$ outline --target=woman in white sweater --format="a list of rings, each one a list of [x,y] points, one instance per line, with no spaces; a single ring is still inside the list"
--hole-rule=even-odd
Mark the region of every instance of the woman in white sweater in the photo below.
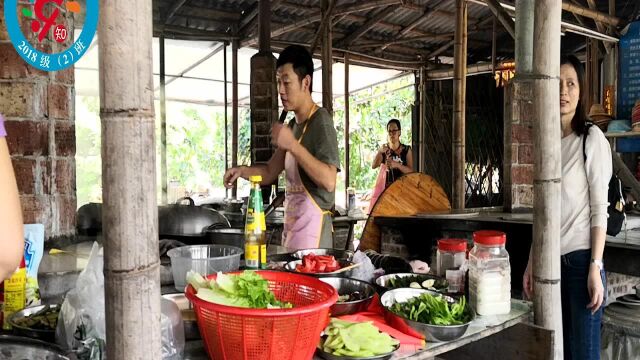
[[[580,62],[574,55],[561,58],[560,81],[560,106],[562,134],[561,146],[562,156],[561,243],[561,291],[563,320],[564,358],[577,360],[600,359],[600,329],[606,284],[602,260],[606,236],[607,220],[607,203],[608,186],[612,173],[611,151],[609,144],[601,130],[596,126],[588,126],[585,105],[585,94],[582,90],[584,82],[584,71]],[[524,275],[523,286],[526,296],[530,297],[532,293],[531,257]]]

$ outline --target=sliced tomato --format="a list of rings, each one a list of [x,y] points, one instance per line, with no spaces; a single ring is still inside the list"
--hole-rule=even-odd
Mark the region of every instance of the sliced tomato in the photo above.
[[[321,262],[319,262],[315,265],[317,266],[313,269],[317,272],[325,272],[326,267],[327,267],[325,263]]]

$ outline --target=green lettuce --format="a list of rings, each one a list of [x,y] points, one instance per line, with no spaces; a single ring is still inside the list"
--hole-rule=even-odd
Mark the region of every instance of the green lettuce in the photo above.
[[[292,304],[278,301],[272,291],[269,290],[268,281],[263,278],[258,274],[252,271],[245,271],[237,275],[218,272],[216,279],[208,282],[199,274],[189,270],[186,278],[188,283],[192,285],[197,292],[196,296],[201,299],[206,301],[223,305],[250,308],[291,308]]]

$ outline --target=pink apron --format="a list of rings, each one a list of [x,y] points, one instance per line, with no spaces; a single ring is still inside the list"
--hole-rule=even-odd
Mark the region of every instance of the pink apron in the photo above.
[[[285,158],[286,195],[285,200],[285,219],[283,235],[283,245],[290,249],[318,248],[320,243],[322,232],[324,216],[329,211],[323,211],[317,204],[302,182],[299,171],[297,162],[294,156],[287,152]],[[317,105],[314,104],[298,142],[299,144],[304,136],[311,117],[317,109]]]

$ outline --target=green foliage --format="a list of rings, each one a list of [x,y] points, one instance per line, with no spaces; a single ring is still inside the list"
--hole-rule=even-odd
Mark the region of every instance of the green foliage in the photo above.
[[[222,109],[182,103],[167,102],[167,163],[168,181],[176,182],[188,191],[222,191],[222,177],[224,173],[224,117]],[[390,118],[400,119],[402,126],[402,143],[411,144],[411,110],[414,100],[413,77],[410,75],[351,95],[351,112],[350,145],[351,153],[350,168],[351,186],[361,193],[369,190],[373,187],[378,171],[370,168],[376,152],[386,140],[386,124]],[[88,202],[102,200],[101,167],[101,148],[99,106],[99,98],[78,96],[76,113],[77,183],[78,207]],[[250,147],[250,109],[242,108],[239,115],[238,165],[247,165],[251,164]],[[345,154],[344,131],[344,98],[338,98],[335,103],[334,123],[337,129],[342,168],[344,172]],[[342,172],[338,180],[336,199],[339,204],[344,204],[344,176]],[[161,151],[160,136],[159,103],[156,101],[157,153]],[[231,117],[229,113],[227,132],[228,136],[229,166],[231,163]],[[160,180],[160,155],[157,155],[157,173]],[[248,184],[239,181],[241,195]],[[162,188],[158,185],[158,194]]]
[[[395,118],[399,119],[402,125],[401,143],[411,145],[412,106],[414,102],[414,87],[409,85],[413,83],[413,76],[407,76],[352,95],[350,105],[350,186],[361,192],[369,190],[373,187],[379,170],[370,168],[377,150],[387,141],[386,124],[390,119]],[[344,127],[344,98],[340,98],[335,103],[334,121],[338,134],[341,163],[344,164],[345,154]],[[341,176],[339,189],[344,189],[343,175]]]

